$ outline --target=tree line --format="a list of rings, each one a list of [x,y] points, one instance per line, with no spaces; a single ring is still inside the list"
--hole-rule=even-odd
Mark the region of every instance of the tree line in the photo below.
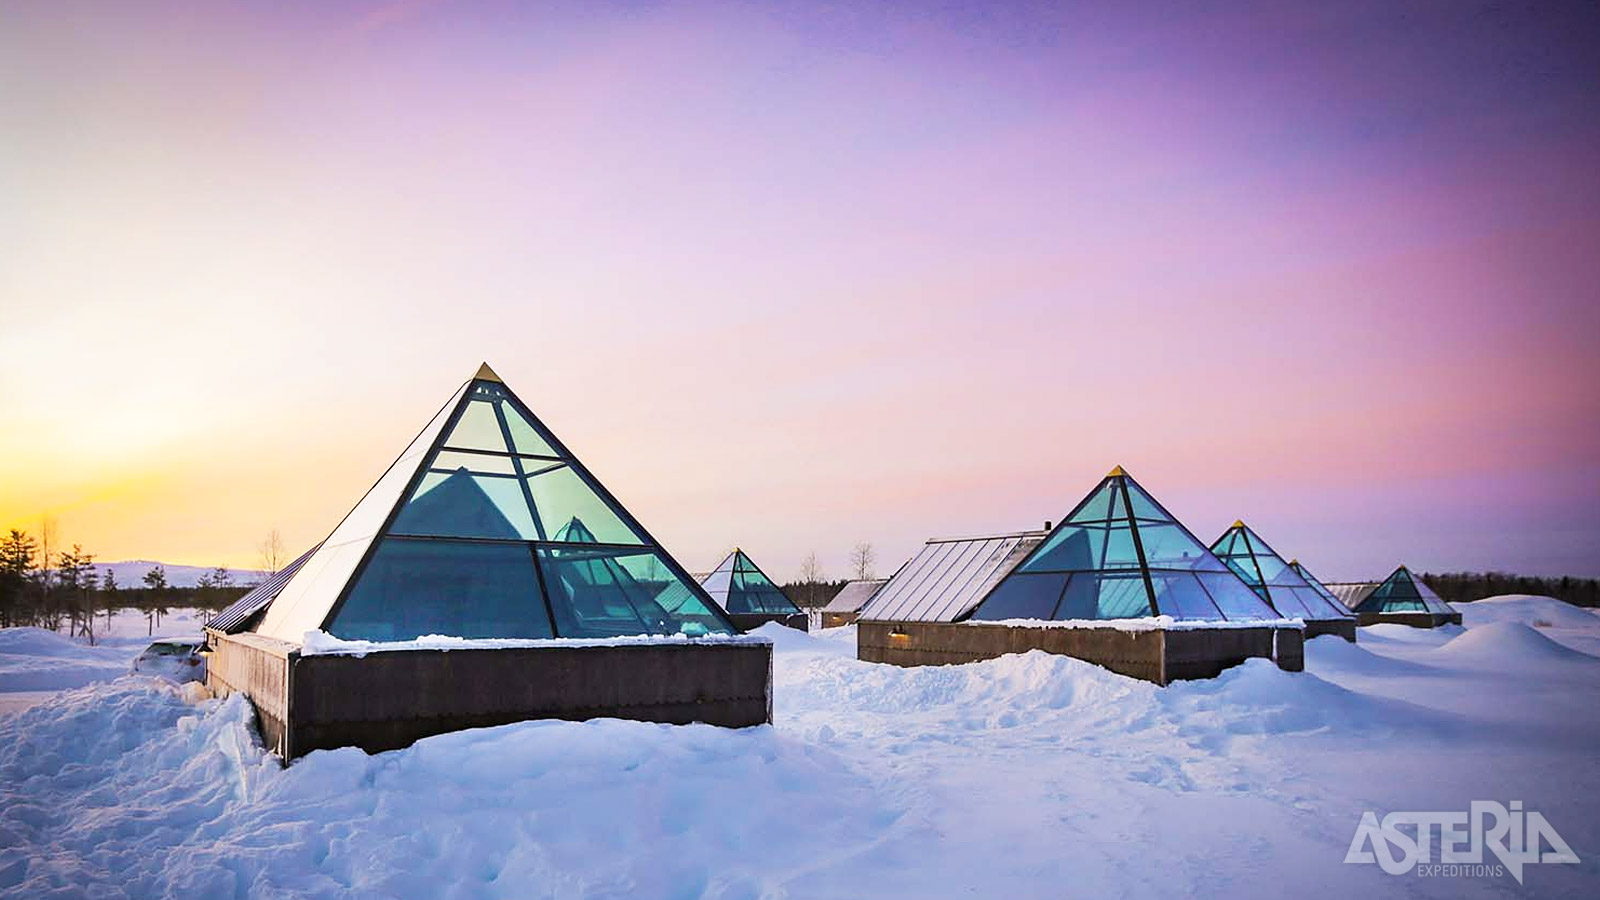
[[[1424,582],[1445,600],[1451,602],[1466,602],[1507,594],[1528,594],[1554,597],[1573,605],[1585,607],[1600,607],[1600,579],[1591,578],[1522,576],[1499,572],[1456,572],[1435,574],[1426,572],[1421,575]]]
[[[170,586],[163,566],[158,565],[143,577],[139,586],[119,585],[111,568],[96,569],[93,554],[74,543],[69,550],[55,550],[53,529],[47,523],[37,538],[17,528],[0,537],[0,627],[33,626],[59,632],[64,626],[69,636],[86,638],[92,646],[108,626],[113,612],[130,607],[142,611],[147,619],[147,633],[152,633],[171,609],[189,607],[218,611],[249,590],[250,585],[236,585],[227,567],[219,567],[206,573],[195,587]]]

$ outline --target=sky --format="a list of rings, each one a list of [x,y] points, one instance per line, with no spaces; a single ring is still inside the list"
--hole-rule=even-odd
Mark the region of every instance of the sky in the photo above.
[[[1328,581],[1381,576],[1393,567],[1600,576],[1600,5],[1577,2],[948,3],[54,2],[0,2],[0,527],[54,528],[100,558],[251,567],[272,528],[294,554],[324,537],[453,390],[486,360],[689,570],[708,570],[736,543],[781,581],[814,551],[829,575],[844,576],[853,545],[870,541],[887,575],[928,537],[1027,528],[1060,518],[1119,463],[1207,542],[1238,517]]]

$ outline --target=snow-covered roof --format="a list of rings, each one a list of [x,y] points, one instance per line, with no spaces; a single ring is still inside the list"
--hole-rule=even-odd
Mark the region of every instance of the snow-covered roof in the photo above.
[[[971,612],[993,587],[1045,537],[1045,531],[1024,531],[1011,533],[960,538],[942,538],[930,540],[860,610],[860,619],[890,621],[955,621]]]
[[[824,612],[847,613],[858,612],[889,579],[864,579],[848,582],[823,609]]]

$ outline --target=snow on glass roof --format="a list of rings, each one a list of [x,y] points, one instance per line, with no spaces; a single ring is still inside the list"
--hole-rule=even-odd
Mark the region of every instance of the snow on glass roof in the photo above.
[[[1241,521],[1236,521],[1210,548],[1213,553],[1284,617],[1311,620],[1334,620],[1350,618],[1351,613],[1331,596],[1320,593],[1251,529]]]
[[[1411,612],[1441,614],[1450,614],[1455,611],[1418,577],[1405,566],[1401,565],[1388,578],[1369,591],[1363,591],[1352,608],[1358,613],[1400,613]]]
[[[726,613],[790,615],[800,613],[799,608],[756,565],[741,549],[737,548],[701,581],[701,585],[710,596]]]
[[[860,619],[884,621],[956,621],[966,616],[1002,578],[1047,535],[1042,530],[1005,534],[931,540],[882,587],[872,596],[859,613]]]
[[[887,579],[862,579],[848,582],[823,608],[823,612],[852,613],[859,611],[887,581]]]
[[[1280,620],[1280,615],[1118,466],[1019,564],[985,597],[972,614],[972,620],[1101,620],[1167,615],[1176,620]]]
[[[319,629],[338,639],[392,642],[433,634],[472,639],[603,638],[628,635],[733,633],[735,629],[682,568],[485,364],[440,410],[339,525],[284,584],[258,630],[262,635],[296,643]]]

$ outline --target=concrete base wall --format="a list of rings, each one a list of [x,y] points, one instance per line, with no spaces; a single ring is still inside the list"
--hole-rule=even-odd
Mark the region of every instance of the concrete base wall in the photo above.
[[[354,746],[370,752],[398,749],[433,734],[542,718],[577,720],[608,717],[676,724],[699,722],[736,728],[771,722],[771,647],[763,644],[683,644],[434,651],[428,650],[374,652],[364,656],[300,656],[296,647],[246,634],[218,638],[213,657],[236,661],[212,668],[210,685],[216,693],[244,692],[256,704],[265,744],[289,761],[317,749]]]
[[[1176,679],[1208,678],[1251,657],[1273,659],[1287,671],[1303,670],[1303,638],[1300,629],[1267,627],[1238,629],[1125,631],[1112,628],[1051,628],[964,623],[892,622],[858,622],[858,659],[904,666],[959,664],[1037,649],[1082,659],[1117,673],[1165,685]]]
[[[1356,642],[1357,619],[1353,618],[1333,620],[1306,620],[1304,638],[1308,640],[1322,635],[1333,634],[1337,635],[1352,643]]]
[[[1462,618],[1460,613],[1440,614],[1421,612],[1411,613],[1358,613],[1358,621],[1361,626],[1384,623],[1400,624],[1420,628],[1432,628],[1447,624],[1461,624]]]
[[[857,621],[858,614],[854,612],[825,612],[821,613],[821,627],[827,628],[841,627]]]
[[[804,632],[809,631],[809,618],[804,612],[786,615],[778,614],[729,613],[728,617],[736,627],[743,631],[750,631],[770,622],[774,622]]]

